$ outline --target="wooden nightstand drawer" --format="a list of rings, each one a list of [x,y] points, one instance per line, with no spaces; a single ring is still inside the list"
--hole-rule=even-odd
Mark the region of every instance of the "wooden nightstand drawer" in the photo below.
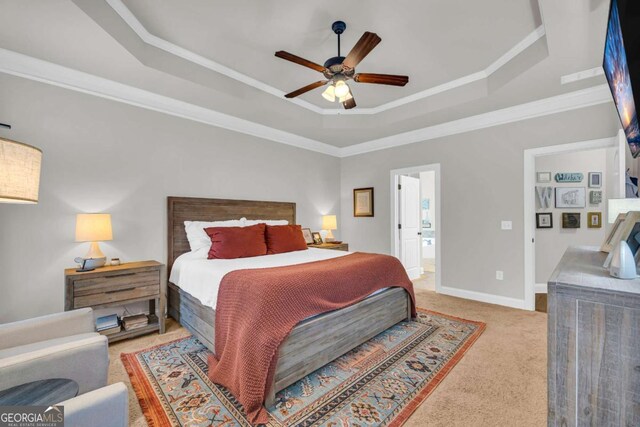
[[[73,287],[74,297],[84,296],[101,293],[121,290],[132,287],[142,287],[152,285],[158,285],[160,282],[160,271],[149,271],[147,272],[141,272],[137,273],[133,272],[127,273],[128,272],[119,273],[115,272],[111,274],[106,274],[102,277],[89,278],[85,279],[78,279],[73,281]]]
[[[158,284],[146,286],[137,286],[131,285],[121,289],[116,289],[74,298],[74,308],[94,307],[117,302],[126,301],[127,303],[159,296],[160,289],[159,282]]]

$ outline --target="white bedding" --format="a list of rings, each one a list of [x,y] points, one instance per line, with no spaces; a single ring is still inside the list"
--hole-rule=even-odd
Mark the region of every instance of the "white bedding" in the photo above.
[[[305,250],[272,255],[245,258],[229,259],[206,259],[208,247],[199,251],[189,252],[178,257],[174,262],[170,276],[170,281],[199,300],[204,305],[215,309],[217,300],[219,286],[222,279],[229,272],[242,269],[277,267],[330,259],[350,255],[350,252],[312,248]]]

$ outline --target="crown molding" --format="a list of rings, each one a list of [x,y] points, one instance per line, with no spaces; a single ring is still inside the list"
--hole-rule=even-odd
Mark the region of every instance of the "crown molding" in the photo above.
[[[0,48],[0,72],[147,109],[296,147],[336,157],[347,157],[434,139],[476,130],[592,106],[613,101],[607,85],[601,85],[552,97],[460,119],[365,142],[341,148],[322,142],[199,106],[76,70],[8,50]]]
[[[287,99],[283,97],[286,92],[225,66],[219,63],[150,33],[124,3],[120,0],[105,0],[108,4],[135,33],[144,43],[208,69],[226,76],[283,100],[290,102],[321,115],[371,115],[380,113],[448,91],[461,87],[480,80],[486,80],[494,73],[530,47],[545,36],[545,26],[541,25],[483,70],[465,76],[386,103],[375,107],[346,110],[339,108],[322,108],[300,98]]]
[[[561,84],[563,85],[573,83],[578,81],[592,78],[604,75],[604,70],[602,66],[599,66],[594,68],[562,76],[561,77]]]
[[[347,157],[410,144],[505,124],[592,106],[613,101],[607,85],[599,85],[593,87],[506,108],[427,127],[374,140],[342,148],[340,152],[340,157]]]
[[[281,143],[333,156],[339,156],[339,148],[322,142],[253,122],[189,103],[107,79],[0,48],[0,72],[33,80],[72,90],[187,119]]]

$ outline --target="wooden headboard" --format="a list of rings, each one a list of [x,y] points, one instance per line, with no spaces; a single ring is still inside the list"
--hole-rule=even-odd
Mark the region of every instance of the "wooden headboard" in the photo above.
[[[239,219],[243,217],[250,219],[278,220],[283,219],[288,220],[290,224],[296,224],[296,204],[285,202],[252,201],[238,200],[178,197],[168,197],[168,248],[167,275],[171,272],[172,265],[177,257],[190,250],[184,226],[184,221],[215,221]]]

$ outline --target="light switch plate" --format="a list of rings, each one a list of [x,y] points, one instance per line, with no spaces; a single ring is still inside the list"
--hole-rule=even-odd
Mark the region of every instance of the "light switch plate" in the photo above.
[[[502,280],[504,279],[504,275],[503,271],[498,270],[497,272],[496,270],[496,279],[498,280]]]
[[[501,229],[504,230],[512,230],[512,221],[502,221],[501,224]]]

